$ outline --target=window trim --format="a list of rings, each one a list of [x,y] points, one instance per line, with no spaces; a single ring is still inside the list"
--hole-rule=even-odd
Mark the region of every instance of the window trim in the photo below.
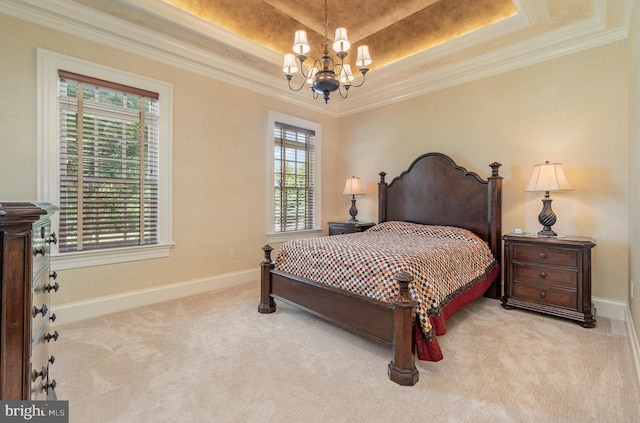
[[[268,225],[266,229],[268,243],[279,243],[303,237],[318,237],[322,231],[320,223],[321,221],[321,157],[322,133],[320,123],[310,121],[276,112],[269,111],[268,115],[267,132],[267,164],[266,168],[268,177],[266,178],[267,192],[266,221]],[[275,195],[273,179],[274,171],[274,156],[273,152],[274,138],[274,129],[276,122],[311,130],[315,132],[314,140],[315,158],[315,204],[313,229],[298,230],[294,231],[280,232],[276,233],[273,229],[275,224],[274,207]]]
[[[173,244],[172,231],[172,88],[171,84],[41,49],[37,50],[38,67],[37,126],[38,143],[37,154],[38,171],[37,180],[37,199],[59,205],[59,174],[58,170],[59,158],[59,123],[57,97],[58,71],[64,70],[159,93],[161,99],[159,124],[160,146],[159,168],[160,174],[159,235],[158,244],[96,250],[59,254],[56,246],[52,245],[51,253],[52,268],[60,270],[167,257]],[[58,225],[58,213],[52,217],[53,231]]]

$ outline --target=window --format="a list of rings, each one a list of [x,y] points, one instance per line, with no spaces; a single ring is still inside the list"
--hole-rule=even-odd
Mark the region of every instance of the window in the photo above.
[[[59,253],[139,245],[157,244],[158,240],[158,121],[159,107],[158,94],[95,79],[61,70],[59,74],[59,89],[58,98],[60,114],[60,212],[58,232]]]
[[[270,119],[272,151],[272,175],[269,179],[271,184],[272,195],[270,207],[271,213],[270,242],[276,242],[305,235],[312,235],[321,232],[317,229],[319,197],[318,153],[319,125],[285,116],[272,113]]]
[[[315,194],[314,167],[315,162],[314,139],[316,132],[276,122],[274,132],[274,191],[275,195],[274,208],[274,232],[282,232],[313,229],[315,211],[313,206]]]
[[[171,87],[167,84],[39,50],[40,102],[42,128],[39,145],[39,159],[41,170],[38,180],[39,199],[59,205],[60,211],[55,215],[54,227],[58,234],[58,244],[54,248],[52,259],[58,269],[79,267],[167,256],[171,245],[170,204],[170,117]]]

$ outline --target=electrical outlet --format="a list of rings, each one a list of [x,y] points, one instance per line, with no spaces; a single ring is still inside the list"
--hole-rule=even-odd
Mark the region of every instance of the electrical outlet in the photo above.
[[[236,249],[233,248],[229,249],[229,258],[235,258],[235,250]]]

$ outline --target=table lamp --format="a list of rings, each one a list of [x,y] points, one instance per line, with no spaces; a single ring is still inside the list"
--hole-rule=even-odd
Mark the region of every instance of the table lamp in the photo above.
[[[565,176],[560,163],[550,163],[547,161],[543,164],[535,164],[532,173],[525,191],[530,192],[545,192],[545,196],[542,200],[543,204],[543,208],[538,217],[539,223],[543,225],[543,229],[537,233],[540,236],[556,236],[557,234],[551,228],[556,222],[556,216],[551,207],[551,199],[549,193],[552,191],[568,191],[573,190]]]
[[[356,177],[352,177],[347,179],[343,193],[345,195],[352,195],[351,206],[348,213],[352,216],[349,222],[359,222],[356,218],[358,211],[356,207],[356,200],[354,196],[366,194],[361,184],[360,178]]]

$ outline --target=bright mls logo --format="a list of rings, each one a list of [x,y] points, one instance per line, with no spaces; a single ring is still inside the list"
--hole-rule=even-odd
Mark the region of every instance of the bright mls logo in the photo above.
[[[3,423],[18,422],[69,423],[68,412],[68,401],[0,401],[0,416],[4,419],[0,419]]]

